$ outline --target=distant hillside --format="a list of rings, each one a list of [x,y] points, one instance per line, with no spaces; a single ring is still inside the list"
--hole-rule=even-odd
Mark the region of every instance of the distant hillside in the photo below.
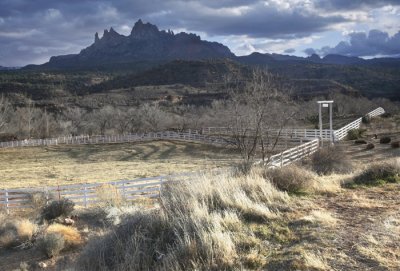
[[[248,67],[227,59],[225,60],[200,60],[194,61],[176,60],[146,71],[129,75],[119,76],[113,79],[91,87],[91,90],[95,92],[126,88],[137,86],[160,85],[183,84],[198,87],[204,87],[210,84],[222,84],[226,77],[234,78],[237,80],[249,80],[251,73],[251,69]]]

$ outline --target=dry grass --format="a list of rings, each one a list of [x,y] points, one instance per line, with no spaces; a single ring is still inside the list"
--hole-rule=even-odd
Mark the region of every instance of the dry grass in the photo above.
[[[325,210],[312,210],[310,214],[302,218],[301,220],[315,224],[327,227],[336,227],[338,221],[329,211]]]
[[[33,236],[37,230],[37,225],[33,223],[27,219],[14,219],[8,222],[5,218],[2,222],[0,220],[0,247],[9,247],[16,246],[24,242],[31,240]]]
[[[79,232],[76,228],[59,224],[51,224],[46,230],[46,234],[51,234],[51,233],[55,234],[59,234],[64,237],[63,238],[65,242],[65,246],[68,247],[75,247],[81,245],[83,241],[81,236]]]
[[[302,255],[302,256],[304,263],[304,267],[308,270],[329,270],[331,269],[325,259],[320,255],[316,254],[312,252],[305,251]]]
[[[0,175],[2,179],[0,188],[28,187],[89,182],[101,182],[163,175],[185,171],[191,171],[228,165],[240,157],[231,150],[201,144],[191,143],[160,141],[142,143],[91,145],[87,145],[40,147],[34,147],[7,149],[0,149]]]
[[[124,200],[119,190],[114,186],[110,184],[102,184],[102,185],[96,188],[96,193],[97,197],[101,200],[102,204],[108,205],[111,206],[120,206],[123,202]]]
[[[262,251],[266,250],[261,241],[248,230],[248,223],[267,223],[272,219],[276,219],[280,217],[279,207],[288,203],[289,198],[286,193],[278,191],[271,183],[255,171],[246,176],[232,176],[228,174],[198,176],[190,182],[184,181],[177,181],[169,184],[162,190],[161,209],[147,212],[140,212],[131,216],[111,233],[100,240],[92,241],[81,256],[78,265],[82,270],[190,270],[216,270],[238,268],[243,263],[252,268],[260,268],[266,264]]]

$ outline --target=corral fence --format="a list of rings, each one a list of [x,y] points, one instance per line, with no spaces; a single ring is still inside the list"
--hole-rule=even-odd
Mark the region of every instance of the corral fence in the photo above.
[[[134,200],[138,198],[156,198],[160,196],[162,185],[169,180],[179,177],[191,177],[199,174],[199,172],[194,173],[189,173],[154,177],[105,183],[85,184],[67,185],[51,187],[16,189],[6,189],[0,190],[0,208],[5,208],[9,213],[10,209],[27,208],[32,208],[32,194],[37,193],[41,193],[47,202],[52,199],[67,198],[73,201],[78,205],[85,207],[112,199],[120,198],[124,200]],[[315,138],[301,138],[299,142],[306,141],[306,142],[271,156],[266,162],[265,166],[272,167],[281,167],[292,163],[312,154],[318,150],[322,142],[318,136]],[[213,143],[218,142],[216,137],[211,139],[207,135],[202,135],[197,132],[193,133],[160,132],[158,133],[143,134],[138,137],[128,137],[128,139],[134,141],[138,138],[143,139],[171,139],[195,140],[199,139],[204,140],[212,140]],[[349,130],[359,128],[362,118],[360,118],[355,121],[334,132],[339,140],[344,138]],[[115,143],[120,142],[117,137],[110,142],[108,138],[103,137],[80,139],[73,144],[106,143]],[[385,112],[381,107],[367,114],[372,117],[380,115]],[[78,139],[68,139],[62,142],[67,142]],[[264,163],[264,161],[258,161],[256,164]]]
[[[168,131],[156,132],[140,133],[121,135],[98,135],[90,136],[86,135],[78,136],[68,136],[46,139],[29,139],[18,141],[0,142],[0,148],[26,147],[39,146],[61,145],[65,144],[69,145],[94,144],[126,143],[133,142],[139,142],[157,140],[191,141],[212,144],[224,144],[227,142],[220,138],[210,136],[202,135],[195,131],[190,130],[185,132],[180,132]]]
[[[350,123],[340,129],[334,131],[335,140],[341,140],[345,138],[350,130],[357,129],[359,129],[362,122],[362,117],[361,117]],[[378,108],[366,114],[365,116],[371,117],[375,117],[381,115],[385,113],[385,110],[381,107]]]
[[[270,129],[263,131],[263,134],[273,138],[273,137],[277,137],[285,139],[295,139],[312,140],[318,137],[324,140],[331,140],[332,136],[331,135],[331,130],[326,129],[322,130],[322,137],[320,135],[320,130],[312,129],[297,129],[293,128],[291,129]],[[228,127],[206,127],[201,130],[202,134],[206,135],[215,136],[226,136],[231,135],[235,133],[242,134],[242,131],[236,131],[235,129]]]

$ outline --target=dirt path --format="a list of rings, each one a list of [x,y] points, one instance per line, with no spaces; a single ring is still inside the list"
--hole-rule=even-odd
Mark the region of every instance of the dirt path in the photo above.
[[[334,238],[324,250],[324,254],[332,256],[328,263],[335,270],[400,270],[400,184],[393,184],[380,187],[368,188],[347,189],[343,192],[332,197],[323,197],[317,198],[315,203],[320,207],[325,209],[339,219],[338,225],[334,231]]]

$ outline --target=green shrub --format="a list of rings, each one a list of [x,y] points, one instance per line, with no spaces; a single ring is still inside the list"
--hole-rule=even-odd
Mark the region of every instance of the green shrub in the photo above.
[[[367,169],[362,172],[354,178],[354,183],[360,185],[378,185],[386,183],[391,183],[400,182],[400,166],[399,161],[389,161],[391,162],[386,162],[373,164]]]
[[[74,209],[75,203],[68,199],[62,199],[60,200],[51,202],[51,203],[43,208],[42,213],[42,217],[47,220],[51,220],[57,218],[61,216],[68,216]]]
[[[362,123],[367,124],[369,124],[371,121],[371,117],[368,115],[366,115],[362,117]]]
[[[39,240],[39,246],[44,253],[50,258],[59,255],[59,253],[63,250],[65,246],[65,242],[64,238],[61,234],[57,233],[48,233]]]
[[[315,176],[309,171],[304,168],[294,165],[290,165],[282,168],[270,169],[265,172],[265,177],[269,179],[278,189],[289,192],[296,193],[303,192],[310,188],[313,182]]]
[[[376,148],[374,147],[376,146],[372,143],[368,143],[370,144],[367,144],[366,149],[369,150]]]
[[[362,137],[362,134],[366,131],[363,129],[352,129],[348,131],[347,138],[349,140],[354,140],[358,139]]]
[[[328,147],[320,149],[311,156],[311,166],[313,170],[317,173],[321,175],[327,175],[333,173],[350,173],[353,169],[353,165],[351,161],[341,148],[333,146],[334,147]]]
[[[380,144],[389,144],[391,142],[391,138],[386,136],[381,138],[380,139]]]

